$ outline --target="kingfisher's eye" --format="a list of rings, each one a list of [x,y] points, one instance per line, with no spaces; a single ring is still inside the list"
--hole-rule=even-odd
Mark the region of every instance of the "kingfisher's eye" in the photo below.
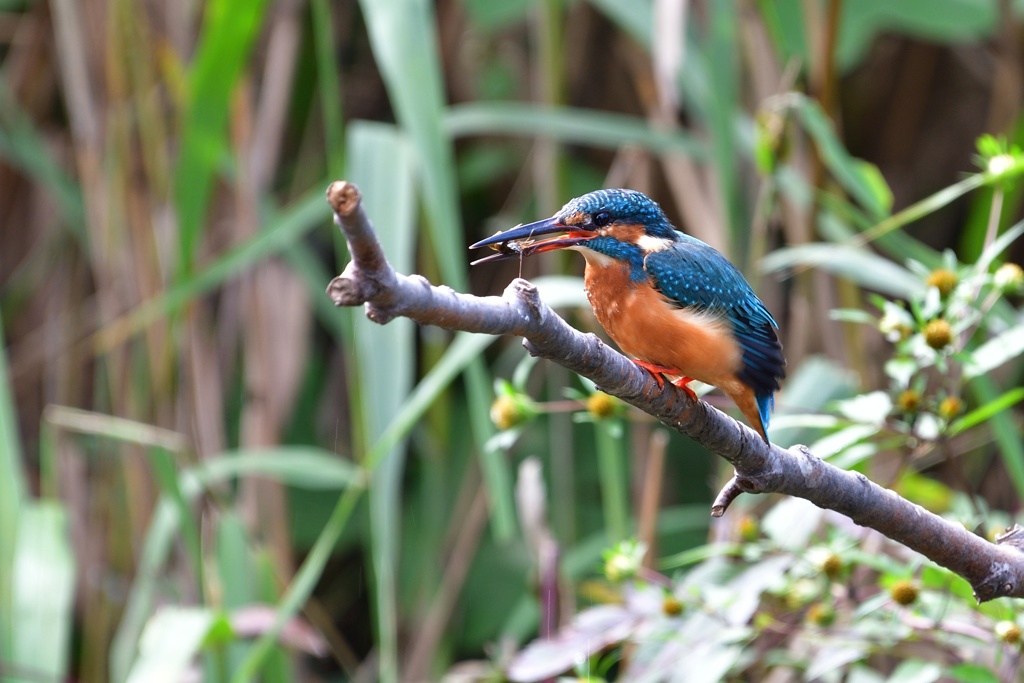
[[[603,227],[608,225],[611,221],[611,214],[607,211],[600,211],[593,215],[593,224],[597,227]]]

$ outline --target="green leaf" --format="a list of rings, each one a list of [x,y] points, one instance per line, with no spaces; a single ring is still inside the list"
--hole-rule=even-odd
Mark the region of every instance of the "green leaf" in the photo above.
[[[521,21],[525,21],[533,4],[531,0],[507,0],[503,2],[493,2],[493,0],[463,0],[463,5],[468,16],[475,24],[489,32],[506,27],[510,24]]]
[[[300,610],[314,590],[334,547],[349,521],[363,489],[351,488],[343,493],[298,571],[276,607],[274,621],[248,650],[242,662],[235,670],[231,679],[232,683],[241,683],[253,680],[257,674],[267,666],[268,656],[272,653],[279,634],[287,622]]]
[[[301,488],[362,490],[365,480],[362,469],[330,452],[319,448],[298,446],[280,447],[264,450],[243,450],[226,452],[182,473],[180,487],[187,501],[193,501],[208,486],[246,476],[262,476],[277,479],[289,485]],[[140,634],[152,609],[158,585],[162,582],[166,563],[180,527],[179,506],[165,495],[158,503],[145,537],[136,573],[123,615],[111,647],[111,681],[124,681],[135,658]]]
[[[69,662],[73,616],[73,597],[75,581],[75,562],[68,538],[68,519],[63,507],[58,503],[46,501],[24,504],[20,512],[11,576],[11,611],[0,615],[0,623],[10,620],[2,628],[11,634],[10,660],[4,663],[4,669],[31,672],[33,680],[61,681],[69,678]]]
[[[902,356],[891,358],[884,363],[884,368],[885,374],[893,380],[899,388],[904,388],[908,387],[912,378],[916,375],[920,368],[919,362],[913,358]]]
[[[943,670],[939,664],[917,660],[906,660],[899,664],[888,679],[887,683],[933,683],[941,678]]]
[[[203,487],[213,486],[217,483],[247,476],[259,476],[275,479],[290,486],[309,489],[341,490],[352,486],[361,487],[365,482],[365,473],[361,467],[325,449],[307,446],[279,446],[265,449],[244,449],[224,452],[199,466],[182,472],[182,489],[189,495],[195,495]],[[189,485],[188,481],[194,479],[195,485]]]
[[[653,0],[590,0],[590,3],[601,11],[614,23],[645,47],[650,47],[652,43],[652,29],[654,25],[654,5]]]
[[[406,401],[394,411],[388,428],[373,446],[365,461],[368,468],[372,468],[373,464],[398,443],[419,420],[444,389],[497,338],[489,335],[459,332],[446,350],[443,356],[417,385]]]
[[[311,0],[310,5],[313,42],[315,49],[317,88],[321,107],[324,137],[324,144],[329,176],[333,178],[342,172],[344,155],[344,135],[343,130],[344,112],[342,107],[341,94],[342,89],[336,85],[342,82],[335,51],[337,43],[331,11],[332,4],[327,0]]]
[[[702,112],[703,124],[710,134],[712,164],[730,234],[743,246],[749,234],[749,220],[740,191],[737,153],[739,144],[737,138],[739,103],[739,88],[740,70],[738,52],[735,47],[739,42],[738,3],[733,0],[718,0],[708,6],[707,24],[700,49],[692,51],[688,56],[687,71],[682,74],[684,79],[699,66],[703,66],[709,86],[707,99],[691,100],[689,104]]]
[[[348,128],[348,177],[359,186],[367,215],[373,216],[377,236],[390,263],[399,273],[414,271],[415,221],[414,157],[406,139],[395,126],[357,121]],[[395,406],[405,403],[412,386],[416,359],[414,322],[404,317],[383,326],[358,315],[354,323],[358,410],[361,444],[375,443],[387,429]],[[404,444],[398,441],[374,465],[369,491],[370,557],[377,642],[387,669],[387,658],[397,658],[398,618],[396,575],[399,559],[402,474],[404,470]]]
[[[878,433],[878,427],[873,424],[855,424],[839,430],[820,439],[810,447],[811,452],[823,459],[835,462],[832,458],[857,444]]]
[[[658,568],[663,569],[676,569],[703,562],[708,559],[720,557],[739,557],[743,555],[744,545],[737,543],[726,543],[721,542],[699,546],[658,560]]]
[[[289,652],[285,646],[286,637],[281,637],[271,647],[261,673],[261,683],[293,683],[296,677],[294,651]],[[261,548],[253,555],[259,582],[258,590],[260,603],[271,604],[280,598],[282,592],[280,586],[280,573],[278,561],[272,554],[269,548]],[[325,644],[303,639],[307,641],[303,647],[314,649],[324,655],[327,649]],[[231,614],[233,628],[245,626],[237,623],[240,613]],[[291,624],[296,624],[297,620],[293,619]],[[237,670],[237,665],[231,670]]]
[[[6,615],[11,615],[11,583],[6,577],[10,577],[14,561],[19,515],[26,493],[25,474],[23,468],[23,457],[18,430],[18,425],[9,376],[2,316],[0,316],[0,624]],[[10,628],[0,628],[0,657],[10,660]]]
[[[829,314],[830,319],[839,321],[876,326],[879,322],[876,316],[868,312],[861,309],[834,309]]]
[[[930,43],[964,43],[979,40],[992,33],[998,17],[997,5],[981,0],[900,0],[896,3],[889,0],[859,0],[842,4],[836,59],[843,69],[851,68],[873,43],[876,36],[883,33],[916,36]]]
[[[237,640],[237,636],[232,625],[230,620],[226,614],[217,612],[208,630],[201,646],[203,648],[221,648],[231,645]]]
[[[330,553],[345,527],[358,500],[360,488],[351,488],[340,498],[327,522],[278,606],[274,625],[264,633],[250,651],[232,678],[233,683],[240,683],[251,680],[258,672],[285,622],[299,610],[312,592],[329,558]],[[497,338],[490,335],[458,333],[443,356],[417,385],[406,401],[397,408],[387,429],[373,446],[364,460],[365,469],[372,471],[376,463],[403,439],[445,388]]]
[[[162,493],[177,504],[180,518],[180,528],[183,545],[192,564],[193,579],[198,590],[205,584],[204,574],[205,567],[199,521],[187,499],[181,485],[181,480],[177,474],[177,466],[173,454],[165,449],[157,447],[148,450],[147,454],[150,458],[154,475]]]
[[[884,675],[872,667],[859,663],[855,663],[848,669],[843,679],[844,683],[884,683],[885,679]]]
[[[226,133],[231,99],[253,44],[260,31],[266,0],[254,0],[239,3],[232,0],[212,0],[207,6],[195,58],[187,77],[187,105],[184,113],[179,162],[175,168],[174,195],[177,212],[179,241],[179,275],[191,272],[194,253],[199,241],[213,185],[215,171],[229,147]]]
[[[729,671],[736,667],[737,663],[743,661],[748,648],[737,644],[728,644],[720,641],[729,638],[730,634],[726,631],[716,642],[702,643],[693,648],[685,648],[677,662],[667,666],[663,662],[662,667],[679,671],[687,671],[686,680],[690,683],[719,683],[724,680],[728,680]]]
[[[457,290],[466,291],[468,283],[467,259],[462,251],[451,246],[465,243],[459,203],[453,143],[444,130],[445,90],[433,5],[423,0],[361,0],[360,4],[376,62],[387,89],[396,119],[415,151],[419,178],[426,210],[428,232],[443,282]],[[481,358],[473,358],[466,368],[465,380],[468,396],[468,424],[481,456],[492,505],[492,520],[496,537],[508,541],[515,531],[511,476],[506,464],[493,453],[488,454],[483,447],[495,432],[489,416],[491,382]],[[388,648],[378,652],[379,677],[386,683],[398,680],[398,653],[390,644],[377,643]]]
[[[997,451],[1019,496],[1024,498],[1024,441],[1013,416],[1005,411],[994,413],[989,419],[989,424],[998,446]],[[999,390],[988,375],[978,375],[968,386],[977,403],[983,405],[997,399]]]
[[[947,569],[929,562],[924,564],[921,569],[920,576],[922,586],[943,593],[947,592],[963,600],[968,601],[973,604],[977,601],[973,598],[973,589],[967,580]]]
[[[798,246],[779,249],[766,256],[761,263],[762,271],[768,273],[775,272],[798,266],[808,266],[820,268],[859,285],[894,297],[911,298],[919,294],[924,289],[921,280],[908,270],[864,248],[841,244],[811,243]]]
[[[880,170],[875,164],[855,158],[854,163],[855,171],[859,178],[862,191],[873,197],[872,205],[881,208],[885,216],[891,212],[894,201],[893,193]]]
[[[436,22],[431,5],[421,0],[361,0],[360,4],[368,31],[375,60],[383,77],[398,123],[408,136],[420,164],[423,197],[429,218],[428,226],[442,275],[447,284],[458,290],[466,290],[466,261],[459,250],[449,247],[462,241],[462,229],[455,178],[454,154],[451,143],[443,131],[444,85],[435,30]]]
[[[1009,228],[995,239],[981,254],[976,265],[977,272],[987,272],[990,266],[995,259],[1018,238],[1024,233],[1024,221],[1020,221]]]
[[[892,409],[892,399],[885,391],[876,391],[856,396],[836,403],[836,412],[851,420],[862,423],[868,423],[879,429]]]
[[[80,188],[57,161],[54,148],[42,135],[8,87],[4,74],[0,74],[0,156],[48,191],[63,214],[68,229],[77,237],[84,242],[86,238],[85,223],[85,210]]]
[[[1024,399],[1024,387],[1018,387],[1008,391],[1000,396],[958,418],[948,428],[949,436],[955,436],[973,427],[986,421],[996,414],[1000,413]]]
[[[257,586],[258,579],[251,551],[252,541],[239,514],[231,508],[222,512],[216,523],[215,550],[217,574],[222,585],[219,605],[226,610],[233,610],[259,601]]]
[[[135,576],[122,617],[112,642],[110,652],[110,678],[115,683],[125,682],[136,659],[139,639],[152,608],[158,585],[163,579],[163,568],[169,556],[172,545],[176,541],[179,522],[179,507],[167,496],[163,496],[157,505],[145,537]],[[181,488],[186,489],[184,482]]]
[[[980,155],[987,159],[999,155],[1005,151],[1005,140],[1001,141],[993,135],[987,133],[980,136],[976,142],[976,147]]]
[[[939,255],[929,248],[908,235],[896,231],[900,228],[937,211],[967,193],[984,186],[990,181],[981,173],[970,176],[952,185],[948,186],[884,219],[858,235],[856,243],[862,245],[872,241],[877,241],[878,247],[899,258],[912,258],[923,263],[930,268],[936,267],[941,263]]]
[[[762,531],[780,547],[796,552],[806,547],[809,540],[816,530],[824,512],[812,503],[800,498],[784,498],[771,508],[762,521]]]
[[[603,649],[617,644],[631,635],[639,620],[638,616],[621,605],[601,605],[583,610],[574,616],[571,623],[560,629],[558,639],[537,639],[517,653],[507,665],[507,676],[510,681],[521,682],[537,681],[554,678]]]
[[[47,425],[74,433],[94,435],[107,439],[130,443],[150,448],[162,448],[169,451],[180,452],[186,449],[186,441],[180,433],[137,421],[96,412],[58,405],[50,405],[42,417]]]
[[[604,523],[610,543],[617,543],[625,540],[630,532],[628,459],[624,441],[616,435],[616,427],[620,426],[617,420],[601,420],[594,423],[596,452]]]
[[[13,525],[13,518],[5,516],[8,509],[16,510],[25,494],[25,476],[22,467],[22,451],[18,428],[17,414],[15,409],[8,370],[7,353],[7,344],[4,337],[3,318],[0,316],[0,519],[7,520]],[[14,538],[13,528],[9,536],[0,532],[0,538]],[[0,531],[8,528],[0,525]]]
[[[970,379],[987,374],[1004,363],[1024,353],[1024,323],[1020,323],[988,340],[972,351],[969,358],[964,364],[964,379]]]
[[[806,32],[807,27],[802,0],[759,0],[757,7],[784,64],[794,59],[805,65],[808,61],[808,53]]]
[[[983,665],[962,663],[956,665],[946,670],[946,675],[953,679],[962,683],[1000,683],[1000,679],[991,668]]]
[[[854,642],[840,642],[833,644],[829,644],[819,649],[810,662],[804,674],[804,680],[816,680],[831,672],[842,669],[853,663],[865,658],[868,654],[865,644]]]
[[[683,131],[661,131],[650,126],[641,118],[619,114],[567,107],[533,105],[516,102],[455,104],[446,111],[444,125],[449,135],[455,138],[477,135],[516,135],[534,137],[548,137],[559,141],[609,149],[618,149],[626,145],[641,147],[657,154],[675,153],[697,158],[706,157],[706,148],[700,141]]]
[[[253,550],[255,546],[240,515],[235,509],[229,508],[221,511],[215,522],[215,535],[212,550],[216,560],[214,564],[207,556],[206,575],[209,583],[219,586],[219,599],[217,604],[220,609],[231,612],[243,607],[263,602],[258,589],[258,573]],[[204,648],[215,647],[218,651],[217,656],[223,658],[229,670],[234,670],[239,665],[244,654],[244,647],[238,640],[227,614],[222,612],[217,615],[204,641]],[[216,577],[216,584],[209,578]]]
[[[857,381],[853,374],[830,359],[819,356],[810,356],[801,363],[787,380],[786,388],[785,409],[772,419],[771,428],[772,441],[784,447],[798,443],[806,443],[819,437],[822,429],[831,429],[839,424],[834,416],[819,413],[829,401],[847,396],[854,390]],[[800,412],[813,413],[812,415],[801,415]]]
[[[128,683],[151,683],[157,681],[172,682],[182,680],[199,652],[215,620],[215,613],[208,608],[194,607],[163,607],[147,623],[140,640],[139,653],[128,675]]]
[[[900,477],[893,489],[905,498],[937,514],[942,514],[950,509],[954,493],[946,485],[936,480],[915,472],[909,472]]]
[[[851,469],[858,466],[865,461],[875,456],[881,449],[880,445],[874,441],[864,441],[850,446],[830,459],[829,463],[841,469]]]
[[[716,592],[710,599],[711,606],[719,611],[720,617],[729,625],[740,626],[747,624],[762,603],[762,596],[766,590],[779,590],[786,582],[785,576],[795,561],[794,555],[782,554],[771,556],[749,565],[741,572],[729,581],[720,593]],[[816,514],[811,518],[820,519]],[[723,602],[717,604],[718,599]]]

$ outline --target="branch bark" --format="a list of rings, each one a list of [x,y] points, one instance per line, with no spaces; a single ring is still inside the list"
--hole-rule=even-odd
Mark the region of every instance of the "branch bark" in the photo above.
[[[805,498],[819,507],[843,513],[858,524],[876,530],[967,579],[980,603],[999,597],[1024,597],[1024,528],[1015,525],[993,543],[877,485],[859,473],[842,470],[823,461],[802,445],[786,449],[766,444],[754,431],[708,404],[694,400],[668,382],[659,387],[651,375],[593,335],[574,330],[539,298],[537,290],[527,280],[513,279],[501,297],[478,297],[431,285],[423,276],[397,274],[386,260],[363,208],[357,187],[344,181],[335,181],[327,189],[327,200],[348,242],[352,259],[342,274],[332,280],[326,291],[336,306],[365,306],[368,318],[382,324],[402,315],[422,324],[463,331],[524,337],[524,346],[531,355],[546,358],[594,381],[601,389],[651,415],[732,463],[736,472],[717,497],[711,509],[712,516],[721,516],[740,493],[778,493]]]

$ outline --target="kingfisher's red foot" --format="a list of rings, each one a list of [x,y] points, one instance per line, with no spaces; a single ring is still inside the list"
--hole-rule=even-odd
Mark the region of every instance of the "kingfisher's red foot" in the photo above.
[[[649,362],[635,358],[629,359],[655,377],[653,381],[657,382],[657,386],[661,387],[665,386],[665,379],[662,375],[667,375],[671,377],[675,377],[682,374],[678,368],[670,368],[666,366],[660,366],[653,362]],[[687,377],[682,377],[688,382],[694,381]],[[673,384],[679,385],[675,383],[681,380],[675,380]]]
[[[674,376],[678,376],[678,378],[672,381],[673,385],[687,393],[694,402],[700,401],[693,390],[689,388],[688,384],[693,381],[693,378],[682,376],[680,369],[660,365],[636,359],[631,359],[635,364],[651,373],[660,388],[664,386],[664,379],[663,375]]]
[[[633,363],[646,370],[652,375],[660,388],[664,386],[664,381],[663,374],[672,375],[682,374],[676,369],[636,359],[631,359]]]
[[[693,378],[687,377],[680,377],[671,383],[684,391],[696,402],[699,400],[697,396],[693,390],[689,388],[688,384],[693,381]]]

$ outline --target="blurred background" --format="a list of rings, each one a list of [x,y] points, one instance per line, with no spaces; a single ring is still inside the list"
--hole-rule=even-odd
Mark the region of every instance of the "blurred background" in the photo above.
[[[582,259],[563,253],[469,269],[467,245],[499,229],[550,215],[572,197],[600,187],[633,187],[653,196],[679,228],[717,247],[742,269],[779,322],[789,364],[772,435],[783,446],[799,442],[985,534],[1010,523],[1024,493],[1021,386],[1020,248],[1002,251],[1019,234],[1023,3],[1010,0],[276,0],[161,3],[138,0],[0,0],[0,668],[2,681],[307,681],[548,680],[567,670],[597,680],[671,680],[690,656],[708,680],[939,680],[1015,680],[1020,635],[1015,602],[976,608],[961,580],[835,517],[773,499],[742,499],[712,526],[707,506],[730,473],[719,459],[549,362],[529,360],[518,341],[367,321],[359,310],[333,309],[323,290],[348,259],[323,195],[331,179],[355,181],[393,267],[469,293],[495,295],[522,270],[577,328],[599,331],[581,291]],[[619,610],[588,631],[572,619],[602,606]],[[558,654],[526,644],[565,626]]]

